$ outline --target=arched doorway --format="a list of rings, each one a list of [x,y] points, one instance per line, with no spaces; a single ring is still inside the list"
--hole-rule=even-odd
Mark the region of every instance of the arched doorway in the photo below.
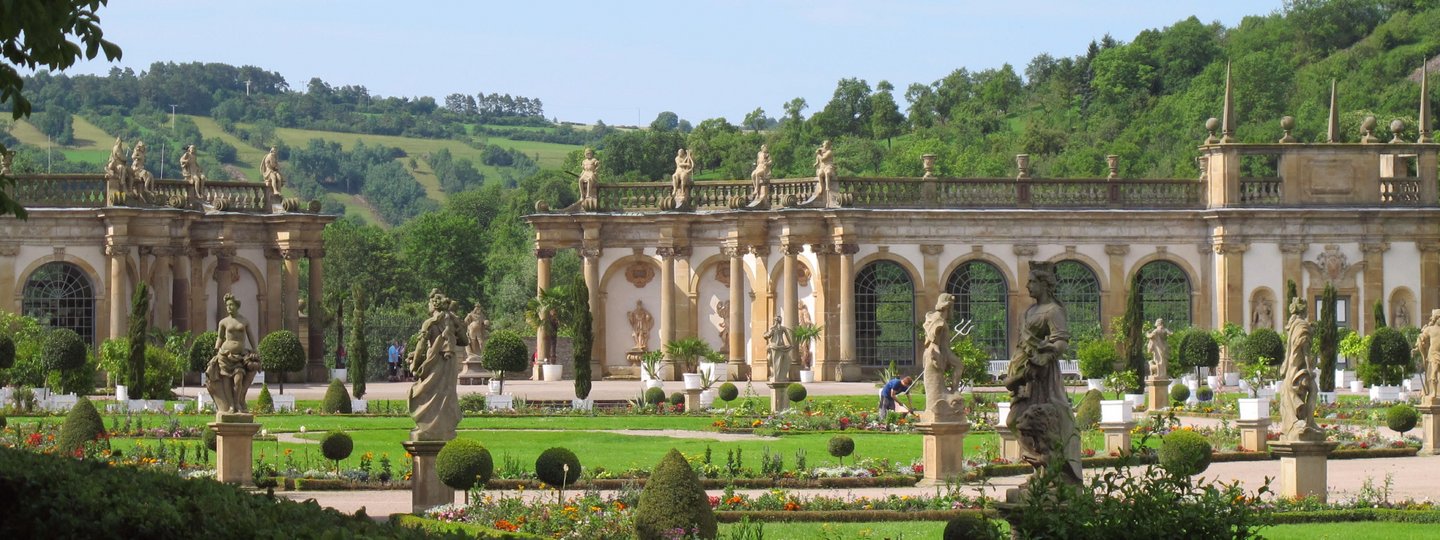
[[[1138,287],[1144,320],[1153,321],[1158,318],[1165,319],[1167,328],[1177,330],[1191,326],[1192,322],[1191,289],[1190,280],[1183,270],[1173,262],[1158,260],[1146,264],[1140,268],[1136,276],[1134,286]]]
[[[914,315],[915,286],[912,277],[896,262],[882,260],[866,265],[856,277],[854,288],[856,312],[856,354],[861,365],[867,367],[885,367],[893,360],[899,366],[910,366],[914,364],[916,335]]]
[[[1058,282],[1056,297],[1065,307],[1072,342],[1081,339],[1097,339],[1101,337],[1104,326],[1101,317],[1101,288],[1095,273],[1084,263],[1073,260],[1062,260],[1055,265]]]
[[[22,314],[33,317],[54,328],[67,328],[74,331],[90,344],[95,344],[95,308],[96,300],[93,286],[83,270],[73,264],[58,261],[44,264],[38,268],[27,278],[23,289]]]
[[[1008,343],[1009,323],[1008,310],[1009,290],[1003,273],[994,265],[984,261],[974,260],[962,264],[951,273],[946,282],[946,292],[954,296],[955,300],[952,316],[953,322],[964,320],[973,321],[974,327],[968,335],[975,344],[989,351],[992,359],[1005,359],[1009,357]]]

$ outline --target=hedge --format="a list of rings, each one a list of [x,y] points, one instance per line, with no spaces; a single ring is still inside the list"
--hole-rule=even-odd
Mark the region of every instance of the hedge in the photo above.
[[[468,538],[519,540],[537,540],[544,537],[527,534],[506,532],[487,526],[456,522],[447,522],[425,518],[409,514],[392,514],[389,523],[394,527],[453,537],[457,535]]]
[[[973,509],[959,510],[930,510],[908,511],[880,510],[808,511],[715,511],[716,521],[724,523],[736,523],[748,516],[752,522],[878,522],[903,521],[948,521],[962,515],[981,515],[987,518],[999,518],[995,511],[985,511]]]

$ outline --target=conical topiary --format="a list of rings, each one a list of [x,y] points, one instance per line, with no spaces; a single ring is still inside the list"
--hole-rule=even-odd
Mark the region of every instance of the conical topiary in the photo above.
[[[717,534],[717,522],[707,496],[694,471],[679,451],[672,448],[657,465],[642,491],[634,519],[637,536],[642,540],[674,538],[676,530],[683,530],[682,537],[715,538]]]
[[[333,378],[322,400],[321,407],[322,412],[333,414],[348,414],[352,412],[350,395],[342,382],[338,379]]]
[[[1082,398],[1076,410],[1075,416],[1076,420],[1076,427],[1083,429],[1092,429],[1101,419],[1101,403],[1103,396],[1099,390],[1089,390]]]
[[[273,398],[268,388],[268,384],[262,384],[262,387],[258,395],[256,408],[259,413],[274,413],[274,405]]]
[[[97,410],[88,398],[81,396],[70,410],[62,426],[57,443],[58,449],[68,455],[82,448],[86,442],[100,439],[106,432],[101,418]]]

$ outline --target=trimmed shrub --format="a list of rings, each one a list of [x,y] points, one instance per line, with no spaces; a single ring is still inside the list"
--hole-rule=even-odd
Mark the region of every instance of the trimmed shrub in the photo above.
[[[1409,431],[1415,427],[1419,420],[1419,415],[1417,410],[1412,406],[1408,404],[1398,404],[1389,408],[1386,415],[1387,426],[1392,430],[1402,434]]]
[[[1102,379],[1113,371],[1120,358],[1113,342],[1103,339],[1084,341],[1077,349],[1076,353],[1082,378],[1090,379]]]
[[[672,405],[676,406],[680,406],[684,404],[684,400],[685,396],[682,392],[674,392],[669,395],[668,402]]]
[[[1090,429],[1095,427],[1101,420],[1101,402],[1103,398],[1103,394],[1098,390],[1089,390],[1083,396],[1075,412],[1076,426],[1080,429]]]
[[[321,411],[325,413],[336,414],[348,414],[352,413],[350,396],[344,384],[338,379],[333,378],[321,402]]]
[[[505,372],[523,371],[529,366],[530,358],[530,353],[523,339],[517,334],[511,331],[500,330],[492,333],[484,344],[482,350],[482,366],[495,373],[500,382],[500,388],[502,395]]]
[[[722,401],[730,402],[738,398],[739,392],[735,384],[730,382],[726,382],[719,387],[718,396]]]
[[[46,371],[69,371],[77,369],[83,366],[87,359],[87,347],[81,337],[75,331],[65,328],[59,328],[50,331],[45,337],[40,353],[41,363]]]
[[[1391,327],[1378,327],[1371,335],[1371,340],[1366,362],[1362,363],[1357,373],[1368,385],[1399,385],[1411,368],[1411,349],[1409,343],[1401,332]]]
[[[786,395],[791,402],[796,403],[805,400],[808,395],[808,392],[802,383],[795,382],[790,384],[789,384],[786,390]]]
[[[645,390],[644,395],[644,405],[657,405],[665,402],[666,398],[663,388],[653,387]]]
[[[208,363],[217,353],[215,344],[218,338],[218,334],[213,331],[206,331],[195,338],[188,353],[188,370],[192,372],[204,372]]]
[[[1249,334],[1241,348],[1240,359],[1246,363],[1254,363],[1263,357],[1269,360],[1269,365],[1279,365],[1284,361],[1285,350],[1282,338],[1276,331],[1266,328],[1257,328]]]
[[[57,446],[65,455],[69,455],[76,450],[82,448],[87,442],[99,439],[106,433],[101,417],[91,401],[88,398],[81,396],[67,414],[57,441]]]
[[[1171,473],[1190,476],[1204,472],[1208,467],[1212,458],[1212,448],[1208,440],[1198,433],[1188,430],[1176,430],[1164,436],[1158,453],[1158,457],[1160,466]]]
[[[637,537],[641,540],[653,540],[674,537],[673,531],[683,528],[686,537],[692,536],[711,540],[717,536],[717,523],[707,496],[691,466],[679,451],[672,448],[656,466],[641,493],[634,518]]]
[[[280,393],[283,393],[283,385],[287,373],[303,369],[306,360],[305,352],[300,341],[295,333],[288,330],[277,330],[265,336],[258,345],[258,350],[263,370],[268,374],[276,376],[280,383]]]
[[[1212,400],[1214,396],[1213,389],[1207,386],[1200,386],[1196,393],[1197,400],[1204,402],[1208,402]]]
[[[592,368],[591,364],[593,348],[593,320],[589,298],[589,290],[583,279],[575,279],[569,288],[572,294],[570,301],[575,307],[573,318],[570,322],[572,336],[572,348],[574,372],[574,387],[576,399],[584,400],[588,398],[592,388]]]
[[[942,540],[1001,540],[1003,537],[998,526],[985,517],[983,513],[976,512],[961,514],[947,523],[942,536]]]
[[[1190,397],[1190,390],[1188,386],[1181,384],[1183,385],[1176,385],[1171,387],[1169,391],[1169,396],[1172,402],[1183,403]]]
[[[128,325],[129,349],[124,380],[131,393],[140,399],[148,399],[156,397],[148,392],[145,386],[147,338],[149,333],[150,294],[148,284],[142,281],[136,284],[132,296]]]
[[[537,479],[552,486],[566,486],[574,484],[581,477],[581,464],[576,455],[571,451],[562,447],[553,447],[542,452],[535,462],[535,471]],[[568,464],[568,473],[565,471]]]
[[[339,461],[346,459],[351,455],[354,447],[353,439],[346,432],[330,431],[321,439],[321,449],[322,453],[326,458],[336,462],[336,470],[339,471]]]
[[[460,398],[459,405],[463,413],[479,413],[485,411],[486,395],[477,393],[465,394]]]
[[[0,335],[0,369],[8,369],[14,366],[16,355],[16,348],[14,340],[8,336]]]
[[[353,359],[350,363],[351,376],[353,395],[358,399],[365,395],[369,374],[369,367],[371,363],[370,350],[366,334],[366,304],[365,289],[357,283],[352,285],[351,295],[353,311],[349,326],[352,330],[347,348]]]
[[[843,458],[853,454],[855,447],[854,441],[850,437],[844,436],[834,436],[828,442],[828,453],[833,457],[838,458],[843,466]]]
[[[492,478],[494,469],[491,453],[478,441],[457,438],[446,443],[436,457],[435,465],[438,477],[446,485],[454,489],[466,491],[477,485],[483,486]]]
[[[274,403],[273,398],[268,388],[268,384],[262,384],[262,387],[258,395],[256,408],[259,413],[274,413]]]
[[[201,437],[203,444],[211,451],[217,451],[217,435],[214,429],[207,426],[201,429]]]
[[[1208,367],[1212,368],[1218,365],[1220,352],[1219,345],[1209,332],[1196,328],[1190,328],[1185,331],[1179,343],[1179,352],[1178,359],[1182,365],[1193,368]]]

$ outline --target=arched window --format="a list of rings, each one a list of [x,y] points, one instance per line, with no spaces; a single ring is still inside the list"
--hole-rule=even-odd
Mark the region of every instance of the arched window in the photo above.
[[[1098,279],[1093,271],[1084,263],[1073,260],[1064,260],[1056,264],[1058,283],[1056,298],[1064,305],[1068,321],[1069,330],[1073,340],[1099,338],[1104,330],[1101,318],[1101,290]]]
[[[1177,265],[1168,261],[1156,260],[1141,267],[1136,277],[1136,286],[1138,286],[1144,320],[1153,321],[1158,318],[1165,319],[1167,327],[1174,331],[1191,326],[1191,289],[1190,282],[1184,271]]]
[[[973,342],[991,353],[991,359],[1004,359],[1009,357],[1008,344],[1009,323],[1008,310],[1009,290],[1003,273],[995,266],[987,262],[975,260],[962,264],[947,279],[945,291],[956,298],[951,317],[956,321],[969,320],[975,324],[969,335]]]
[[[914,365],[916,330],[914,316],[914,284],[906,270],[897,263],[889,261],[877,261],[864,267],[856,277],[854,288],[856,311],[856,353],[862,366],[885,367],[892,359],[900,366]]]
[[[23,288],[22,314],[35,318],[52,327],[72,329],[88,343],[94,344],[95,330],[95,297],[92,285],[81,269],[73,264],[62,262],[50,262],[39,267],[28,278]]]

